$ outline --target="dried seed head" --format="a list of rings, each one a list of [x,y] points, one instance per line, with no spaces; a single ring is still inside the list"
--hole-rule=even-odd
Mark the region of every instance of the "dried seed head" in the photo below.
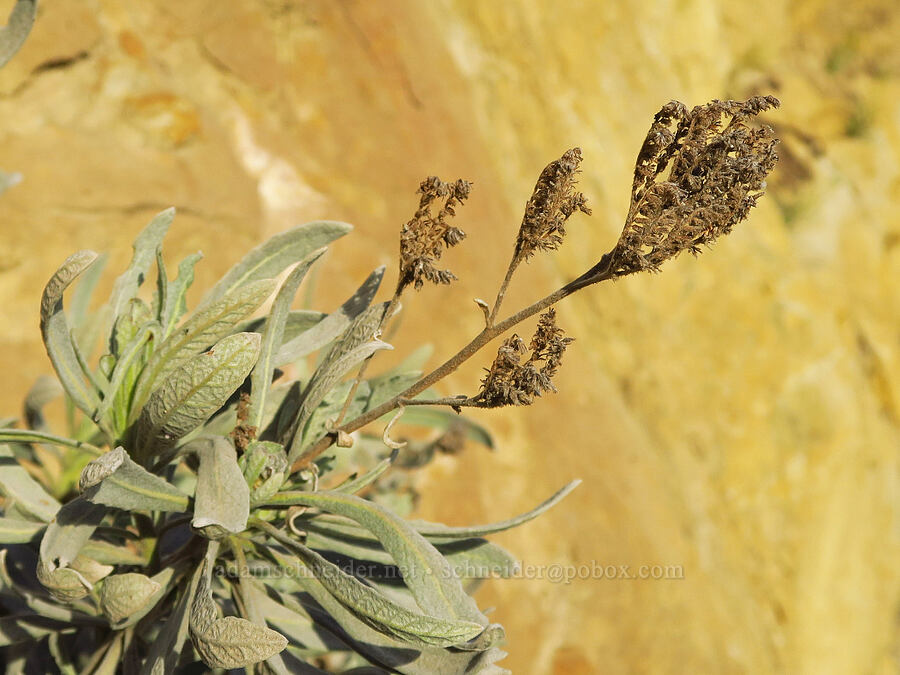
[[[564,153],[561,158],[550,163],[542,172],[527,205],[516,243],[515,258],[516,262],[527,259],[539,250],[556,250],[565,236],[565,222],[577,210],[589,215],[592,211],[587,207],[585,196],[579,192],[575,192],[576,178],[582,158],[580,148],[573,148]]]
[[[554,308],[550,308],[540,319],[530,344],[531,356],[522,364],[522,358],[528,351],[523,340],[515,334],[503,342],[491,367],[482,382],[482,389],[473,400],[481,407],[498,407],[508,405],[530,405],[537,396],[547,392],[557,392],[551,381],[558,371],[564,352],[573,339],[564,337],[564,333],[556,324]]]
[[[624,230],[611,256],[611,270],[614,276],[621,276],[644,270],[656,271],[663,262],[687,249],[698,254],[700,245],[712,243],[717,237],[729,233],[733,226],[745,218],[765,189],[765,180],[777,161],[773,131],[768,127],[750,127],[748,121],[760,112],[779,105],[777,98],[758,96],[743,102],[716,100],[688,111],[682,103],[672,101],[657,113],[637,158],[630,207]],[[723,117],[730,118],[723,128]]]
[[[445,183],[433,175],[422,182],[418,191],[421,195],[419,207],[414,216],[401,230],[400,251],[400,272],[398,284],[398,292],[411,283],[419,290],[426,280],[439,284],[447,284],[457,278],[448,270],[438,270],[434,263],[440,258],[444,246],[451,247],[460,242],[465,236],[464,232],[448,223],[449,218],[454,217],[456,207],[464,202],[470,194],[471,183],[461,179],[453,183]],[[444,200],[436,216],[432,214],[432,207],[435,201]]]

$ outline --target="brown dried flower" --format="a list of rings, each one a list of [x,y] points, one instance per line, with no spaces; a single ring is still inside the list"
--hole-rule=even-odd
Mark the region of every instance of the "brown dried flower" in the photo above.
[[[504,340],[491,367],[482,382],[482,389],[472,401],[480,407],[498,407],[508,405],[530,405],[537,396],[547,392],[557,392],[551,381],[558,371],[565,349],[574,339],[564,337],[564,332],[556,326],[555,310],[551,308],[541,316],[530,344],[531,356],[522,364],[522,357],[528,350],[523,340],[516,333]]]
[[[701,244],[709,244],[745,218],[765,189],[765,179],[777,161],[773,131],[767,126],[751,128],[747,121],[762,111],[779,105],[777,98],[757,96],[743,102],[715,100],[687,111],[682,103],[673,100],[657,113],[637,158],[630,207],[623,233],[611,254],[610,269],[613,276],[621,276],[644,270],[656,271],[663,262],[685,250],[699,253]],[[730,119],[723,129],[723,116]],[[659,180],[667,168],[668,177]]]
[[[434,265],[441,255],[444,246],[453,247],[465,237],[465,233],[447,222],[455,213],[455,208],[466,200],[470,193],[471,183],[461,179],[451,183],[445,183],[435,176],[431,176],[422,182],[418,191],[421,195],[418,209],[412,219],[401,228],[400,253],[400,271],[397,293],[411,283],[419,290],[426,280],[439,284],[447,284],[457,278],[448,270],[439,270]],[[435,217],[432,213],[432,203],[444,199],[443,204]]]
[[[526,260],[537,251],[557,250],[565,235],[565,222],[577,210],[589,215],[591,211],[586,204],[586,198],[582,193],[573,191],[582,158],[581,149],[576,147],[565,152],[561,158],[550,163],[542,172],[526,205],[524,217],[518,234],[514,256],[515,265],[522,260]]]

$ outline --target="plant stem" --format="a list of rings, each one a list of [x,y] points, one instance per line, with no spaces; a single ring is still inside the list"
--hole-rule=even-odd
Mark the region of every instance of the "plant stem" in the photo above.
[[[338,431],[352,433],[398,407],[407,399],[411,399],[432,385],[450,374],[488,343],[514,326],[582,288],[612,278],[610,267],[611,255],[605,254],[599,263],[575,280],[500,322],[486,327],[458,352],[440,366],[398,395],[328,433],[302,453],[289,469],[293,473],[306,467],[333,443]]]
[[[517,246],[506,272],[505,276],[498,291],[493,307],[487,319],[487,327],[493,326],[511,279],[519,263],[518,250]]]

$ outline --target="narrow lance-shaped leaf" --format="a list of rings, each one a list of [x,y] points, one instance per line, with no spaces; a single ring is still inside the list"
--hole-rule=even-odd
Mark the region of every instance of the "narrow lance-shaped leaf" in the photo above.
[[[212,597],[210,582],[209,561],[204,561],[204,571],[200,578],[190,614],[190,635],[195,648],[206,665],[212,668],[243,668],[267,659],[271,656],[280,652],[287,646],[287,640],[279,633],[264,626],[257,625],[247,620],[232,616],[220,618],[218,608]]]
[[[97,258],[97,254],[91,251],[81,251],[69,257],[51,278],[44,290],[41,301],[41,331],[45,347],[59,379],[75,405],[91,418],[100,403],[98,393],[84,381],[66,318],[63,309],[63,294],[66,288]]]
[[[186,257],[179,265],[176,280],[167,283],[167,289],[165,295],[165,300],[160,311],[159,319],[163,329],[163,337],[168,337],[172,332],[180,319],[187,310],[185,295],[194,279],[194,268],[197,262],[203,258],[203,254],[199,252]]]
[[[320,491],[311,493],[289,492],[293,503],[314,507],[354,520],[374,535],[393,558],[399,568],[407,571],[404,581],[413,593],[419,605],[425,613],[438,618],[459,619],[487,625],[487,619],[478,609],[474,601],[464,591],[458,577],[443,556],[428,542],[402,519],[378,504],[354,496],[331,492]],[[279,493],[279,497],[289,493]]]
[[[37,0],[18,0],[9,17],[7,25],[0,29],[0,67],[6,64],[19,50],[24,43],[31,30],[35,17],[36,12]]]
[[[40,375],[32,386],[25,398],[24,407],[25,420],[29,429],[40,431],[47,431],[47,425],[43,413],[44,406],[62,395],[64,391],[57,379],[47,375]]]
[[[295,462],[303,449],[302,445],[303,437],[301,431],[315,409],[322,401],[331,388],[349,371],[376,352],[385,349],[394,349],[391,345],[379,340],[372,340],[358,346],[334,361],[323,363],[311,380],[304,395],[294,422],[284,439],[291,442],[288,458],[290,463]]]
[[[326,318],[328,314],[313,310],[296,309],[288,311],[281,340],[282,345],[302,334],[314,327]],[[235,332],[255,332],[262,333],[267,321],[267,317],[259,317],[239,324]]]
[[[238,533],[245,530],[249,514],[250,492],[236,458],[235,449],[227,439],[219,437],[199,439],[188,444],[187,448],[196,453],[199,460],[192,527],[211,539],[217,539],[230,533]]]
[[[128,302],[136,296],[138,289],[145,280],[151,267],[156,260],[157,252],[169,227],[174,219],[175,209],[170,208],[158,213],[136,238],[133,244],[133,255],[131,263],[126,270],[114,283],[111,295],[111,307],[114,320],[119,317]]]
[[[298,288],[312,264],[326,251],[325,247],[315,251],[299,262],[283,283],[276,297],[264,326],[260,354],[252,375],[252,396],[247,425],[260,429],[267,395],[270,387],[274,368],[273,359],[275,352],[281,344],[281,340],[288,313]]]
[[[243,286],[257,280],[274,278],[290,265],[347,233],[353,228],[349,224],[333,221],[316,221],[295,227],[274,236],[245,255],[207,294],[199,306],[204,307]]]
[[[252,283],[239,289],[194,315],[179,329],[154,350],[135,387],[132,417],[136,416],[150,395],[168,375],[191,360],[212,344],[232,332],[234,324],[256,309],[274,290],[276,281],[268,279]]]
[[[350,326],[351,322],[368,308],[379,287],[385,271],[383,266],[374,270],[351,297],[336,311],[330,314],[315,326],[284,343],[275,355],[273,365],[276,367],[295,362],[301,358],[326,345],[340,335]]]
[[[91,587],[91,579],[83,572],[73,567],[80,551],[102,520],[106,510],[104,506],[93,504],[79,497],[64,505],[57,514],[55,519],[49,524],[41,540],[37,572],[38,579],[57,598],[63,600],[74,600],[87,594]]]
[[[0,544],[27,543],[35,539],[46,526],[45,524],[33,521],[6,517],[0,517]]]
[[[83,450],[92,454],[99,455],[103,453],[101,449],[89,443],[66,437],[38,431],[16,429],[0,428],[0,443],[43,443],[74,448]],[[0,478],[0,485],[3,481],[2,476]]]
[[[186,584],[178,603],[173,611],[169,616],[153,644],[141,670],[141,675],[163,675],[174,672],[182,651],[184,643],[189,631],[189,616],[199,580],[202,576],[202,566],[198,566],[194,572],[190,582]]]
[[[188,496],[159,476],[149,472],[133,461],[122,447],[118,447],[88,464],[82,472],[79,485],[85,499],[95,504],[100,504],[129,511],[141,511],[182,512],[187,511],[189,503]]]
[[[238,389],[256,362],[259,353],[260,335],[252,333],[241,333],[224,338],[211,349],[172,374],[150,397],[136,425],[137,456],[141,462],[172,446],[181,438],[204,422],[225,403],[231,394]]]
[[[18,463],[10,447],[0,442],[0,490],[7,499],[15,502],[18,508],[45,522],[51,521],[55,516],[61,507],[60,503],[45,491],[43,487],[29,475],[25,469]],[[11,430],[0,429],[0,434]]]
[[[388,470],[399,454],[399,450],[394,449],[388,457],[382,460],[361,476],[354,478],[343,483],[334,488],[334,492],[346,494],[354,494],[375,482],[384,472]]]
[[[270,525],[260,521],[258,525],[268,534],[294,551],[335,598],[366,623],[380,632],[397,637],[412,644],[447,647],[467,642],[484,631],[484,626],[478,622],[436,617],[411,611],[393,602],[376,590],[344,572],[340,568],[305,546],[293,540]]]

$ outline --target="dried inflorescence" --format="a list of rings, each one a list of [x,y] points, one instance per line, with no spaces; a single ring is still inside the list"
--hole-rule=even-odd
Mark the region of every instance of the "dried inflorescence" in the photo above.
[[[457,278],[448,270],[438,270],[434,264],[441,256],[444,247],[453,247],[465,237],[464,231],[448,223],[448,219],[454,216],[456,207],[469,197],[471,182],[460,179],[452,183],[445,183],[435,176],[431,176],[422,182],[418,191],[421,195],[419,206],[413,218],[402,227],[400,253],[400,271],[397,293],[411,283],[419,290],[426,280],[439,284],[447,284]],[[432,214],[433,204],[444,200],[436,216]]]
[[[753,128],[747,123],[758,113],[780,104],[773,96],[757,96],[742,102],[716,100],[688,111],[682,103],[672,101],[657,113],[637,158],[630,207],[623,233],[611,254],[610,269],[613,276],[621,276],[644,270],[656,271],[663,262],[685,250],[698,253],[700,247],[731,231],[732,227],[746,217],[764,190],[766,177],[776,164],[775,140],[771,128],[765,126]],[[723,117],[731,119],[723,127]],[[668,168],[667,178],[660,178]]]
[[[576,210],[591,215],[584,194],[575,191],[576,179],[582,159],[581,149],[576,147],[563,154],[561,158],[550,163],[542,172],[526,205],[524,217],[517,238],[514,258],[515,264],[530,257],[537,251],[557,250],[565,235],[565,223]]]
[[[496,358],[482,381],[482,389],[473,400],[479,407],[498,407],[508,405],[530,405],[537,396],[547,392],[557,392],[551,381],[558,371],[565,349],[574,339],[564,337],[564,331],[556,326],[555,310],[551,308],[541,316],[530,344],[531,356],[522,364],[522,358],[528,351],[524,341],[515,333],[500,345]]]

